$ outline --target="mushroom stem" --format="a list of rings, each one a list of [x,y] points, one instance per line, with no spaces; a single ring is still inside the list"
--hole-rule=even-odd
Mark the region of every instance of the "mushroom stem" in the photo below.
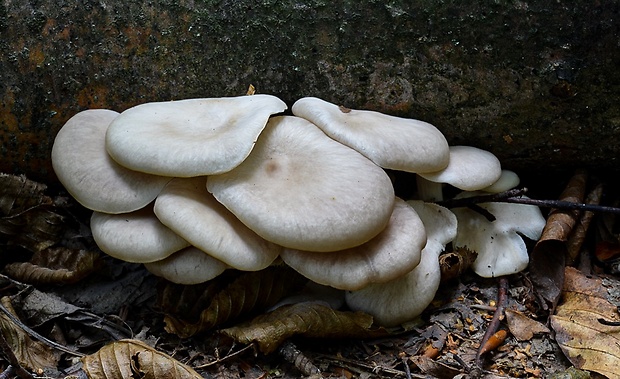
[[[433,182],[424,178],[420,175],[416,175],[416,179],[418,194],[419,199],[428,202],[439,202],[443,201],[443,184],[441,183]]]

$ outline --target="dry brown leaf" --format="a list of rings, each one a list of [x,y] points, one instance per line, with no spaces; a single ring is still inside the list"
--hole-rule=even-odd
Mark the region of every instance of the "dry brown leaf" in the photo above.
[[[580,211],[553,210],[549,216],[541,237],[532,251],[530,262],[530,277],[538,293],[547,303],[541,305],[546,309],[555,307],[560,296],[564,279],[564,270],[567,253],[566,243],[579,216]],[[588,174],[582,170],[577,170],[560,196],[560,200],[577,203],[582,203]]]
[[[64,218],[55,211],[52,199],[44,195],[45,185],[31,181],[23,176],[17,176],[0,173],[0,236],[10,244],[20,246],[28,250],[35,252],[43,250],[58,242],[62,229]]]
[[[41,252],[35,253],[30,262],[25,262],[13,263],[5,266],[4,273],[8,276],[25,283],[40,284],[69,284],[74,283],[84,278],[96,269],[99,261],[99,253],[61,247],[49,248]]]
[[[241,273],[230,282],[231,276],[218,277],[203,287],[208,296],[190,290],[201,299],[209,301],[207,306],[201,309],[198,318],[194,316],[197,310],[195,306],[196,302],[186,297],[183,303],[176,301],[176,309],[165,303],[161,303],[161,307],[169,314],[165,316],[166,330],[183,338],[187,338],[234,320],[239,317],[248,317],[273,305],[282,298],[301,289],[307,280],[293,270],[285,266],[273,266],[260,271]],[[174,294],[169,291],[163,290],[171,295],[162,299],[173,298]],[[190,308],[191,312],[185,313]],[[175,297],[179,297],[178,291]]]
[[[585,210],[574,227],[570,236],[567,242],[567,261],[568,265],[572,265],[576,261],[588,231],[591,222],[595,212]],[[603,191],[603,186],[599,183],[593,190],[589,192],[585,200],[585,203],[591,205],[599,205]]]
[[[15,216],[40,205],[48,205],[52,204],[52,199],[43,194],[47,187],[43,184],[32,181],[23,176],[19,176],[2,173],[0,173],[0,216],[7,217]]]
[[[160,352],[140,341],[126,339],[108,344],[95,353],[82,358],[83,369],[90,379],[125,379],[129,378],[152,379],[168,378],[173,379],[203,379],[200,375],[190,367],[179,362],[168,355]]]
[[[616,306],[609,302],[601,279],[587,277],[572,267],[566,267],[566,279],[561,303],[557,308],[556,314],[551,317],[551,325],[555,332],[557,341],[565,355],[575,367],[596,372],[611,378],[620,378],[620,317]]]
[[[35,372],[42,372],[47,368],[56,368],[58,364],[59,358],[57,351],[40,342],[32,340],[30,336],[18,325],[9,318],[4,312],[0,312],[0,329],[2,334],[21,366]],[[16,317],[17,316],[8,297],[3,297],[1,300],[3,307]]]
[[[240,343],[247,344],[254,342],[258,344],[260,351],[266,354],[272,352],[286,340],[294,335],[315,338],[365,338],[385,336],[389,333],[383,328],[373,327],[373,317],[363,312],[347,312],[334,310],[326,305],[314,302],[304,302],[295,304],[282,306],[269,313],[259,316],[248,322],[241,325],[225,329],[220,331]]]
[[[507,324],[511,334],[519,341],[526,341],[532,339],[536,333],[537,334],[549,333],[551,331],[542,323],[532,319],[520,312],[510,309],[506,309],[505,312]]]
[[[409,359],[426,375],[430,375],[434,378],[445,379],[454,378],[463,373],[462,371],[449,366],[441,362],[436,361],[428,357],[424,356],[414,356]]]

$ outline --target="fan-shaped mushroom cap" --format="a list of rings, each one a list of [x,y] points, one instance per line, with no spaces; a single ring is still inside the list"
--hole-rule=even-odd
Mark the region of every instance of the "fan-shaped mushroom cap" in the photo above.
[[[114,215],[97,212],[92,213],[90,225],[94,240],[102,251],[115,258],[129,262],[140,263],[146,263],[160,260],[183,248],[188,247],[189,243],[164,225],[155,217],[151,206],[130,213]]]
[[[125,111],[113,121],[108,129],[106,137],[106,147],[110,155],[123,166],[139,171],[163,176],[188,177],[214,174],[228,171],[243,161],[249,153],[271,114],[278,113],[286,109],[285,103],[273,96],[267,94],[226,98],[196,99],[141,104]]]
[[[416,202],[408,202],[415,208],[424,224],[428,235],[428,241],[422,252],[420,263],[408,273],[400,277],[385,283],[372,284],[358,291],[352,291],[345,294],[346,303],[351,309],[371,314],[379,325],[390,327],[411,321],[423,312],[433,299],[440,283],[441,275],[438,258],[445,245],[453,239],[457,232],[456,217],[451,211],[435,204]]]
[[[496,182],[500,177],[501,173],[501,165],[498,159],[490,152],[470,146],[450,146],[450,157],[448,166],[441,170],[436,172],[418,173],[418,175],[429,181],[437,183],[446,183],[463,190],[469,191],[478,190],[489,186]]]
[[[54,170],[60,181],[71,195],[82,205],[92,210],[108,213],[121,213],[130,212],[141,208],[152,202],[169,179],[165,177],[151,175],[130,170],[116,163],[108,154],[105,148],[105,135],[109,125],[120,113],[99,108],[80,112],[67,121],[56,136],[52,150],[52,163]]]
[[[492,193],[498,193],[506,191],[511,189],[515,187],[520,184],[520,179],[516,173],[512,171],[508,170],[502,170],[501,174],[498,180],[491,185],[487,187],[481,189],[481,191]]]
[[[206,189],[206,178],[201,176],[196,178],[175,178],[163,189],[155,202],[154,211],[161,222],[200,250],[234,268],[247,271],[257,271],[269,266],[278,256],[282,248],[278,245],[267,241],[248,228],[210,194]]]
[[[323,252],[314,252],[284,249],[281,256],[285,263],[314,282],[345,290],[358,290],[371,283],[383,283],[403,275],[413,269],[420,261],[420,253],[426,242],[426,233],[422,222],[415,211],[404,201],[397,197],[392,215],[385,229],[375,237],[366,243],[349,249],[327,253]]]
[[[240,165],[227,173],[208,177],[207,189],[246,225],[265,239],[290,248],[313,251],[335,251],[359,245],[373,238],[386,226],[393,209],[394,191],[389,178],[383,170],[355,151],[329,138],[310,122],[293,116],[284,116],[271,118],[250,156]]]
[[[479,213],[466,208],[457,208],[453,210],[458,220],[458,233],[453,243],[455,247],[465,247],[477,253],[477,257],[472,267],[477,274],[483,277],[495,277],[517,273],[525,269],[530,261],[525,243],[519,233],[531,239],[536,240],[540,237],[546,222],[539,208],[531,205],[504,203],[482,203],[478,205],[492,214],[496,219],[492,222]],[[479,193],[475,192],[466,194],[472,196]]]
[[[372,111],[345,109],[336,105],[314,97],[306,97],[298,100],[291,108],[294,115],[305,118],[318,126],[330,137],[356,150],[383,168],[412,172],[432,172],[440,170],[447,166],[449,159],[448,144],[442,133],[434,125],[418,120],[395,117]]]
[[[155,275],[175,283],[187,285],[199,284],[210,280],[216,277],[224,271],[227,267],[224,263],[210,256],[197,248],[191,246],[174,253],[165,259],[145,264],[146,269]]]

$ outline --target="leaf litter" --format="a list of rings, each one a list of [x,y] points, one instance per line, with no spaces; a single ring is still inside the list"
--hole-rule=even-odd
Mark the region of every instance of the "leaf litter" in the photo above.
[[[100,255],[79,215],[79,209],[67,199],[48,197],[45,187],[21,177],[2,175],[4,192],[0,191],[0,242],[5,251],[6,276],[0,277],[4,308],[13,315],[1,318],[2,338],[6,344],[0,375],[18,375],[21,368],[37,375],[58,378],[75,374],[91,378],[142,377],[271,377],[294,378],[302,376],[360,378],[383,377],[543,377],[569,369],[581,368],[613,377],[618,353],[601,341],[615,341],[619,318],[611,289],[620,288],[616,277],[602,271],[606,266],[586,266],[588,276],[566,272],[567,283],[577,276],[581,292],[570,292],[568,284],[554,275],[554,286],[562,285],[561,296],[533,284],[530,270],[510,277],[506,310],[499,332],[494,334],[494,344],[482,358],[482,367],[475,366],[475,357],[497,305],[497,280],[476,277],[460,262],[457,276],[444,282],[434,301],[420,319],[402,327],[388,330],[376,327],[368,315],[331,309],[322,303],[301,303],[268,310],[270,306],[302,284],[293,274],[254,273],[225,275],[222,282],[195,286],[180,286],[158,281],[139,265],[124,263]],[[554,242],[563,253],[568,236],[562,232]],[[578,329],[592,327],[600,333],[596,340]],[[466,252],[462,259],[454,252],[448,263],[471,261]],[[568,313],[575,320],[575,312],[581,312],[575,323],[563,324]],[[544,307],[560,301],[554,316]],[[577,214],[574,223],[582,223],[582,214]],[[27,257],[19,262],[13,253]]]

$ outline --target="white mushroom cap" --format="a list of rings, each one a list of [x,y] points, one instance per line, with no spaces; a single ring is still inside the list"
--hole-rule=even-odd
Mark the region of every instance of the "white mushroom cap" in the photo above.
[[[265,239],[290,248],[313,251],[335,251],[359,245],[376,236],[387,224],[393,209],[394,191],[389,178],[383,170],[355,151],[329,138],[310,122],[293,116],[272,117],[250,156],[238,167],[227,173],[208,177],[207,189],[246,225]]]
[[[226,98],[196,99],[142,104],[124,111],[109,127],[106,137],[106,147],[110,155],[123,166],[139,171],[158,175],[178,177],[188,177],[214,174],[228,171],[242,162],[248,155],[271,114],[279,113],[286,109],[286,104],[276,97],[267,94]]]
[[[372,315],[376,323],[383,326],[390,327],[411,321],[423,312],[433,299],[440,283],[441,275],[438,258],[447,243],[451,241],[456,234],[456,218],[451,211],[435,204],[416,202],[409,202],[409,204],[416,209],[425,226],[428,236],[428,241],[422,252],[420,264],[405,275],[386,283],[372,284],[358,291],[346,292],[345,297],[346,303],[352,310],[363,311]]]
[[[463,190],[469,191],[478,190],[489,186],[496,182],[501,176],[501,165],[496,156],[489,152],[481,149],[469,146],[450,146],[450,158],[448,166],[441,170],[436,172],[418,173],[418,175],[429,181],[437,183],[446,183]]]
[[[159,220],[194,246],[213,257],[234,268],[246,271],[257,271],[269,266],[278,256],[282,248],[278,245],[267,241],[252,231],[241,222],[206,190],[206,176],[195,178],[175,178],[163,189],[155,202],[154,211]]]
[[[404,201],[397,197],[392,215],[385,229],[375,237],[364,244],[349,249],[327,253],[323,252],[314,252],[285,249],[280,256],[291,267],[314,282],[345,290],[358,290],[371,283],[383,283],[403,275],[413,269],[420,261],[420,253],[426,242],[426,233],[422,222],[415,211]]]
[[[210,256],[197,248],[191,246],[174,253],[165,259],[145,264],[146,269],[155,275],[175,283],[187,285],[199,284],[210,280],[216,277],[227,269],[227,265],[220,261]]]
[[[344,109],[336,105],[314,97],[307,97],[299,100],[291,107],[294,115],[305,118],[318,126],[330,137],[358,151],[383,168],[412,172],[432,172],[440,170],[447,166],[449,159],[448,144],[442,133],[434,125],[418,120],[395,117],[372,111]]]
[[[108,126],[120,114],[111,110],[99,109],[93,109],[80,112],[67,121],[56,136],[52,150],[52,163],[54,170],[60,181],[71,195],[82,205],[92,210],[108,213],[121,213],[130,212],[141,208],[152,202],[169,179],[165,177],[151,175],[130,170],[116,163],[108,154],[105,148],[105,136]]]
[[[458,233],[453,243],[454,247],[465,247],[477,253],[477,257],[472,267],[477,274],[483,277],[495,277],[517,273],[525,269],[530,261],[525,243],[519,233],[536,241],[540,236],[545,225],[545,220],[539,208],[532,205],[501,203],[483,203],[478,205],[491,213],[497,220],[491,221],[479,213],[466,208],[457,208],[453,210],[458,220]],[[472,196],[478,193],[466,194]]]
[[[492,193],[498,193],[502,192],[507,191],[519,185],[520,179],[516,173],[512,171],[503,169],[500,178],[496,182],[489,186],[481,189],[481,191]]]
[[[140,263],[146,263],[160,260],[183,248],[188,247],[189,243],[161,223],[155,216],[151,206],[130,213],[114,215],[94,212],[91,218],[90,225],[94,240],[102,251],[115,258],[129,262]]]

